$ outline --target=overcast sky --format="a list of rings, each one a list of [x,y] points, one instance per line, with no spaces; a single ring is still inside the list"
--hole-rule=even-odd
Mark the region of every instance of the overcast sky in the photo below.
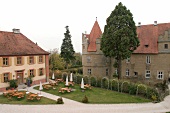
[[[130,10],[133,15],[136,26],[140,21],[142,25],[144,24],[153,24],[154,21],[158,21],[158,23],[166,23],[170,22],[170,0],[0,0],[0,31],[12,31],[13,28],[18,28],[23,34],[34,42],[37,42],[39,46],[46,50],[57,48],[60,50],[65,31],[65,26],[69,25],[70,32],[72,36],[72,43],[76,52],[81,52],[81,48],[82,40],[81,42],[82,33],[85,33],[85,30],[89,34],[96,19],[96,17],[103,33],[105,22],[107,18],[114,9],[116,5],[120,2],[124,5]]]

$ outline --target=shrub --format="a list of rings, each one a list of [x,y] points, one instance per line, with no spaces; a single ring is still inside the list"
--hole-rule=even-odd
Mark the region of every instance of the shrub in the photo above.
[[[62,72],[60,70],[56,70],[55,73],[55,78],[60,78],[61,80],[62,76]]]
[[[18,87],[17,82],[16,80],[9,80],[10,88],[17,88]]]
[[[97,78],[97,87],[101,87],[101,78]]]
[[[93,77],[91,77],[90,81],[91,79],[91,86],[96,86],[96,82],[97,82],[95,78]]]
[[[88,103],[88,99],[86,95],[85,95],[83,99],[82,100],[83,103]]]
[[[57,99],[57,104],[64,104],[62,97],[61,97]]]
[[[147,96],[149,99],[153,99],[154,94],[157,98],[157,101],[159,96],[158,93],[154,88],[148,87],[147,90]]]
[[[159,83],[155,84],[156,87],[163,92],[167,91],[165,90],[168,89],[168,87],[166,83],[166,80],[164,80],[163,83]]]
[[[86,75],[84,78],[84,84],[89,84],[88,81],[88,77]]]
[[[147,90],[146,86],[140,84],[139,86],[138,84],[138,90],[137,94],[143,96],[147,96]]]
[[[117,91],[118,91],[118,81],[113,80],[111,83],[112,85],[112,90]]]
[[[130,87],[128,82],[123,82],[121,85],[121,91],[125,93],[129,93],[129,87]]]
[[[129,94],[134,95],[136,95],[137,87],[137,85],[133,83],[130,83],[129,86]]]
[[[81,84],[81,81],[83,76],[77,76],[77,84]]]
[[[105,77],[104,79],[102,79],[101,83],[102,81],[102,88],[108,89],[108,81]]]

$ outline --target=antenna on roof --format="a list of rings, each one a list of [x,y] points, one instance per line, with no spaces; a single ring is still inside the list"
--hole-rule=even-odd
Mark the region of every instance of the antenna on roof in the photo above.
[[[96,16],[96,20],[97,22],[97,18]]]

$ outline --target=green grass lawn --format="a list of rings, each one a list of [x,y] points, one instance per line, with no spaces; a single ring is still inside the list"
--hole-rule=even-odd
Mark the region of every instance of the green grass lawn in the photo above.
[[[117,103],[138,103],[151,102],[151,100],[140,97],[127,94],[123,93],[120,93],[113,91],[100,88],[92,87],[92,89],[86,89],[83,93],[81,90],[79,85],[75,85],[74,87],[70,87],[77,90],[69,93],[68,92],[62,93],[58,92],[59,87],[64,87],[64,85],[63,84],[59,84],[59,86],[56,86],[56,89],[43,90],[43,91],[59,96],[63,97],[80,102],[82,102],[82,100],[84,97],[86,95],[89,101],[89,103],[105,104],[108,103],[106,104]],[[35,89],[37,89],[40,87],[35,87]]]
[[[28,100],[27,101],[26,96],[22,99],[18,100],[18,99],[14,97],[13,96],[11,100],[7,100],[9,99],[3,95],[0,95],[0,104],[15,104],[30,105],[37,105],[52,104],[56,104],[56,101],[43,97],[42,96],[41,100],[37,101],[39,100],[30,101],[32,100]]]

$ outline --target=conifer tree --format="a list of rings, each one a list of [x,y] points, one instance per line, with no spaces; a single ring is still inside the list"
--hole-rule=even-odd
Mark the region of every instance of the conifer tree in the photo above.
[[[115,59],[114,66],[118,71],[118,79],[122,78],[121,77],[121,62],[123,59],[130,58],[130,57],[132,53],[139,45],[139,41],[137,37],[135,22],[134,22],[132,13],[120,2],[111,13],[109,17],[107,18],[106,23],[101,41],[101,50],[103,51],[104,55]]]
[[[66,67],[68,70],[68,65],[71,61],[75,59],[74,53],[75,53],[74,49],[72,44],[71,37],[69,29],[69,26],[64,27],[66,28],[66,33],[64,33],[65,38],[63,39],[63,43],[62,43],[60,56],[63,58],[66,63]]]

